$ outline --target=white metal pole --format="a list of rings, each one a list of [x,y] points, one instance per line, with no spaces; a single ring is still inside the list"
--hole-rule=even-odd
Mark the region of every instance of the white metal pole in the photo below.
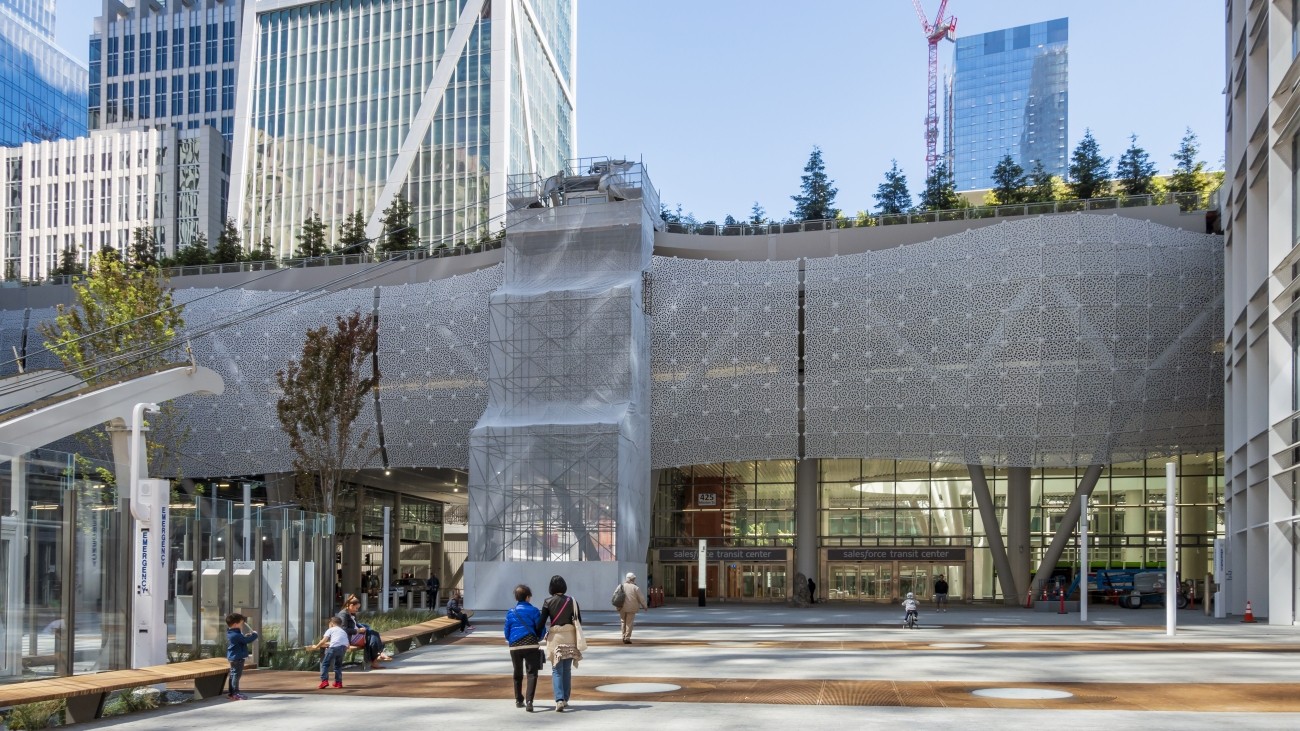
[[[386,613],[389,609],[389,582],[391,557],[390,552],[390,529],[391,507],[385,506],[383,512],[383,551],[382,582],[380,603],[381,611]]]
[[[698,602],[699,606],[706,606],[707,578],[707,539],[700,539],[698,546],[698,578],[697,582],[698,592]]]
[[[251,552],[251,483],[245,481],[243,484],[243,560],[248,561],[252,559]]]
[[[1176,519],[1176,463],[1171,461],[1166,463],[1166,576],[1165,586],[1166,634],[1170,636],[1176,635],[1177,586],[1176,581],[1177,572]]]
[[[1080,612],[1081,623],[1087,623],[1088,617],[1089,583],[1088,529],[1089,509],[1088,511],[1089,495],[1085,493],[1080,495],[1081,505],[1079,529],[1079,550],[1081,571]]]

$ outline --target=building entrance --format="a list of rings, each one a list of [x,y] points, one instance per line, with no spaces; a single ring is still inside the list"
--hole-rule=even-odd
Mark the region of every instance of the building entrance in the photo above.
[[[790,567],[788,549],[752,548],[720,548],[709,550],[706,556],[706,597],[742,600],[767,600],[782,601],[788,598]],[[659,549],[659,566],[652,568],[656,586],[662,587],[666,598],[692,599],[698,596],[700,570],[696,548]]]
[[[890,603],[900,601],[909,591],[920,601],[932,601],[934,593],[934,581],[942,574],[949,584],[949,597],[954,600],[966,595],[967,559],[966,549],[957,548],[915,549],[865,549],[826,549],[825,575],[829,580],[823,597],[834,600]]]

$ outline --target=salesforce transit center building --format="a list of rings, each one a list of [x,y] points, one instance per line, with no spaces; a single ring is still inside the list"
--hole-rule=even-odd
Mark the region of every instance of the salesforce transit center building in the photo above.
[[[277,420],[275,374],[300,353],[305,332],[355,310],[378,317],[380,386],[360,418],[378,449],[340,509],[336,526],[338,591],[357,591],[370,575],[441,576],[444,586],[463,585],[473,607],[507,607],[516,582],[540,586],[561,572],[578,599],[600,607],[622,574],[632,570],[672,597],[694,599],[702,579],[707,598],[782,602],[795,595],[796,576],[813,578],[820,600],[887,603],[910,591],[927,598],[939,573],[947,577],[954,600],[1020,602],[1050,576],[1071,580],[1080,569],[1076,528],[1085,496],[1089,518],[1088,564],[1093,568],[1163,567],[1167,461],[1176,463],[1177,555],[1181,577],[1204,585],[1223,526],[1223,239],[1206,230],[1206,216],[1167,205],[843,228],[817,223],[732,228],[709,236],[665,226],[653,184],[641,162],[586,158],[556,177],[513,176],[504,245],[463,256],[173,278],[196,360],[224,377],[225,395],[182,399],[189,427],[184,474],[254,479],[265,502],[287,494],[294,458]],[[3,291],[3,349],[22,348],[68,293],[63,287]],[[383,508],[392,508],[393,543],[385,554],[380,543]]]

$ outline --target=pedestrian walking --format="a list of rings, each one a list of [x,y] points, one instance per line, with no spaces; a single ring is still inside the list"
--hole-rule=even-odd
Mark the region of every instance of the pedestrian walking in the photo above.
[[[816,585],[812,577],[810,575],[807,580],[810,603],[816,604]]]
[[[429,608],[436,611],[438,607],[439,598],[440,582],[439,578],[435,575],[431,574],[426,581],[426,603]]]
[[[509,647],[513,671],[513,689],[517,708],[525,708],[527,712],[533,712],[535,692],[539,673],[544,657],[539,643],[546,633],[546,626],[538,609],[529,603],[532,596],[529,586],[521,584],[514,589],[515,606],[506,612],[504,630],[505,638]],[[527,677],[526,691],[523,685],[525,670]]]
[[[227,626],[227,659],[229,663],[229,693],[227,697],[231,700],[244,700],[248,697],[240,692],[239,684],[246,660],[250,653],[248,645],[260,638],[258,633],[250,629],[246,622],[246,617],[238,613],[230,613],[225,619]]]
[[[541,614],[543,621],[549,621],[546,655],[552,666],[552,683],[557,712],[562,712],[568,707],[571,691],[571,677],[572,667],[576,667],[582,658],[586,644],[582,633],[580,609],[576,601],[566,594],[568,586],[562,576],[556,575],[551,578],[548,588],[550,595],[543,604]]]
[[[630,572],[625,575],[625,580],[621,585],[624,596],[624,602],[617,608],[620,616],[621,623],[622,643],[631,645],[631,638],[637,612],[649,608],[643,593],[636,583],[636,575]]]

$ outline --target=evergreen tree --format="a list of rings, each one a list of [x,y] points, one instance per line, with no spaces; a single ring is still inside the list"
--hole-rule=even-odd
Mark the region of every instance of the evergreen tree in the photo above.
[[[335,253],[346,254],[365,254],[370,252],[370,242],[365,233],[365,218],[361,212],[357,211],[345,217],[339,227],[338,236],[338,246]]]
[[[303,223],[297,236],[298,246],[294,253],[296,258],[308,258],[324,256],[329,253],[327,238],[327,228],[317,213],[313,212]]]
[[[834,219],[840,211],[833,206],[838,190],[826,174],[820,147],[814,146],[804,170],[804,174],[801,178],[801,195],[791,196],[797,207],[790,214],[799,221]]]
[[[241,234],[232,218],[227,218],[224,224],[216,246],[212,254],[212,262],[218,264],[237,263],[245,259]]]
[[[925,210],[949,210],[961,207],[962,200],[955,191],[955,183],[953,175],[945,162],[939,162],[926,178],[925,188],[920,197],[919,206]]]
[[[892,165],[890,170],[886,172],[884,182],[878,186],[877,191],[873,196],[877,202],[877,211],[883,215],[904,213],[912,208],[912,199],[907,187],[906,177],[899,168],[896,160],[891,160]]]
[[[176,264],[180,266],[194,266],[212,263],[212,258],[207,239],[205,235],[198,233],[193,241],[177,250],[176,255]]]
[[[1060,199],[1060,190],[1063,186],[1058,177],[1047,171],[1040,160],[1036,160],[1027,177],[1027,186],[1024,190],[1025,197],[1023,202],[1030,203],[1052,202]]]
[[[1028,195],[1026,188],[1028,178],[1023,168],[1007,153],[997,164],[992,174],[993,184],[992,191],[998,205],[1006,205],[1026,202]]]
[[[1172,156],[1176,163],[1175,167],[1168,179],[1168,189],[1170,193],[1196,193],[1196,200],[1179,201],[1185,211],[1200,207],[1203,195],[1208,188],[1210,182],[1205,172],[1206,162],[1196,160],[1199,150],[1199,141],[1196,134],[1188,127],[1178,149]]]
[[[158,267],[158,247],[154,229],[150,226],[139,226],[133,230],[128,255],[131,268],[138,270],[154,269]]]
[[[1111,158],[1102,157],[1099,146],[1091,134],[1090,129],[1085,129],[1085,135],[1073,152],[1068,170],[1070,178],[1070,192],[1073,197],[1079,199],[1088,199],[1103,196],[1109,192],[1110,170]]]
[[[755,226],[765,224],[767,220],[766,217],[766,210],[756,200],[751,209],[751,214],[748,223]]]
[[[399,194],[383,212],[383,231],[376,250],[381,253],[412,250],[419,246],[419,233],[417,227],[410,222],[411,208],[409,202]]]
[[[60,254],[59,265],[53,273],[58,276],[77,276],[83,273],[83,268],[79,260],[78,253],[78,248],[75,246],[64,247]]]
[[[1133,133],[1130,137],[1131,144],[1120,157],[1116,166],[1116,179],[1120,191],[1126,195],[1149,195],[1155,192],[1153,180],[1156,173],[1156,166],[1150,160],[1148,153],[1136,144],[1137,136]]]
[[[248,255],[248,261],[274,261],[276,257],[274,253],[270,238],[268,236],[263,238],[260,244],[252,248]]]

